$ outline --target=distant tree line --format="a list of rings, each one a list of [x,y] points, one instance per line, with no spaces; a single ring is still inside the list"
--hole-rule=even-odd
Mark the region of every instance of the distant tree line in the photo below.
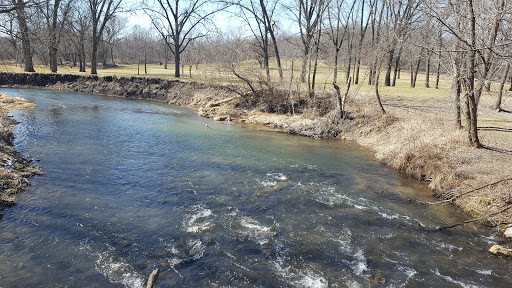
[[[146,0],[131,8],[121,0],[0,0],[0,47],[4,52],[1,60],[23,66],[26,72],[34,72],[34,61],[47,66],[56,73],[60,64],[78,68],[80,72],[97,73],[99,63],[104,69],[120,64],[139,64],[139,73],[147,72],[146,63],[175,64],[174,77],[183,77],[184,66],[188,66],[190,76],[193,65],[214,63],[234,67],[243,60],[256,60],[265,72],[265,81],[284,81],[283,58],[300,68],[299,81],[308,85],[309,95],[314,95],[317,70],[320,61],[332,69],[332,82],[335,86],[340,80],[357,84],[366,83],[374,86],[379,103],[378,85],[395,86],[404,69],[410,73],[410,87],[416,87],[420,70],[424,72],[424,87],[438,89],[441,73],[452,76],[455,127],[461,129],[463,117],[467,119],[469,144],[480,148],[477,130],[478,105],[483,92],[490,89],[490,82],[499,82],[499,88],[495,109],[500,111],[503,90],[506,82],[512,82],[510,70],[512,36],[511,23],[512,2],[502,0],[299,0],[176,0],[172,1]],[[219,14],[244,24],[238,30],[221,31],[215,27],[214,16]],[[142,10],[151,20],[151,27],[137,26],[127,27],[127,14]],[[275,67],[278,79],[271,79],[271,67]]]

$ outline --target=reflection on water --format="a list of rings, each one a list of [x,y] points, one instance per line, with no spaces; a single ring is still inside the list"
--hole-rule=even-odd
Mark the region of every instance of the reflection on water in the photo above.
[[[141,287],[153,269],[161,268],[158,287],[511,287],[511,262],[488,255],[486,248],[500,240],[479,231],[456,229],[440,232],[427,232],[417,224],[433,227],[461,220],[461,215],[450,207],[429,207],[401,200],[400,195],[427,198],[432,194],[422,186],[375,162],[370,152],[352,144],[338,141],[324,141],[244,128],[233,124],[212,122],[184,109],[152,103],[78,94],[45,91],[2,89],[7,95],[24,97],[38,105],[39,109],[15,112],[15,117],[23,123],[17,129],[19,150],[41,160],[37,165],[48,174],[33,179],[33,187],[19,197],[19,204],[6,211],[0,223],[0,287]]]

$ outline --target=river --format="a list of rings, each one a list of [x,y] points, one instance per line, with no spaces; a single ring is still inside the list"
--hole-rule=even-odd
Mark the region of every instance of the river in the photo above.
[[[370,151],[350,142],[321,140],[272,132],[245,124],[211,121],[183,108],[158,103],[75,93],[3,88],[0,92],[12,96],[19,96],[37,104],[37,109],[17,111],[11,114],[18,120],[16,146],[21,152],[39,160],[36,164],[46,175],[31,178],[33,186],[18,197],[18,204],[6,210],[0,222],[0,287],[143,287],[152,269],[161,268],[156,287],[512,287],[512,262],[489,255],[487,248],[500,240],[493,232],[475,227],[458,228],[437,232],[422,229],[418,224],[435,227],[464,220],[463,215],[451,206],[428,206],[402,200],[407,197],[431,200],[432,193],[425,186],[377,162]]]

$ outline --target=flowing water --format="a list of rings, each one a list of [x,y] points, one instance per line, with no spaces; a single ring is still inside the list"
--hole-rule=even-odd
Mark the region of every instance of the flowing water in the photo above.
[[[487,254],[487,248],[500,240],[491,232],[465,227],[435,233],[421,228],[417,224],[434,227],[463,220],[462,215],[450,206],[430,207],[402,200],[402,196],[430,199],[432,193],[423,186],[378,163],[369,151],[347,142],[320,140],[288,135],[227,123],[218,123],[199,117],[186,109],[149,102],[51,91],[0,89],[4,94],[23,97],[37,104],[39,108],[12,113],[18,121],[16,146],[20,151],[40,160],[36,164],[46,175],[32,178],[33,186],[19,196],[17,205],[6,210],[0,222],[0,287],[142,287],[153,269],[161,268],[156,287],[512,287],[512,262]]]

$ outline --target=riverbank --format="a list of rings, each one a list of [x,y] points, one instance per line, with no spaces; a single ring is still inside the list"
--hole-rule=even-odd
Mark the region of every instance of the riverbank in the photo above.
[[[17,122],[9,117],[8,113],[17,109],[28,109],[35,108],[35,104],[29,103],[23,99],[15,97],[14,98],[0,93],[0,161],[1,165],[0,170],[0,218],[4,208],[15,204],[17,194],[25,190],[30,184],[27,178],[41,173],[37,168],[28,166],[32,160],[20,154],[13,146],[12,142],[15,136],[13,130]]]
[[[426,182],[440,197],[454,203],[473,217],[482,217],[481,223],[499,227],[512,221],[512,208],[492,216],[488,216],[506,208],[512,204],[512,181],[510,173],[512,169],[512,150],[511,144],[512,114],[496,112],[489,108],[493,99],[482,99],[480,111],[480,133],[485,149],[473,149],[466,144],[466,131],[453,128],[450,98],[420,98],[424,103],[419,105],[416,99],[399,96],[385,95],[386,116],[380,113],[371,94],[352,93],[347,101],[349,116],[342,123],[334,125],[333,96],[325,95],[323,105],[293,115],[265,113],[267,109],[261,105],[247,105],[247,99],[232,87],[161,79],[127,78],[111,76],[103,77],[51,74],[20,74],[0,73],[0,85],[15,87],[38,87],[150,100],[183,106],[197,110],[200,115],[221,121],[226,120],[263,124],[285,132],[321,138],[336,138],[353,140],[376,151],[376,157],[382,162],[413,177]],[[511,111],[510,103],[505,101],[503,109]],[[470,194],[459,195],[474,190]]]

